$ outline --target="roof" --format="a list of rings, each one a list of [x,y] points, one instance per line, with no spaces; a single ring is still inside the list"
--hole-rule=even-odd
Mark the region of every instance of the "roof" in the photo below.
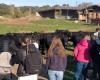
[[[79,10],[82,10],[93,7],[99,7],[100,9],[100,5],[88,5],[90,6],[78,7]]]
[[[45,8],[41,8],[37,11],[40,12],[42,12],[47,11],[60,9],[71,10],[83,10],[87,8],[93,7],[97,6],[95,7],[100,7],[100,5],[91,5],[87,6],[80,6],[76,7],[66,6],[57,6]]]
[[[42,8],[38,11],[40,12],[52,10],[63,9],[67,10],[65,9],[70,10],[78,10],[78,8],[76,7],[64,6],[53,6],[55,7],[44,8],[46,9]]]

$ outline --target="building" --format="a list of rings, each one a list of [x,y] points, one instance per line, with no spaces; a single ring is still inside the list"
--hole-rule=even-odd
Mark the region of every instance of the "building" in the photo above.
[[[81,8],[78,10],[78,16],[79,14],[78,20],[82,20],[87,22],[91,22],[89,21],[96,19],[100,19],[100,6],[98,5],[92,5],[87,7]]]
[[[56,6],[58,7],[53,7],[46,9],[40,10],[39,13],[42,17],[49,18],[64,18],[73,19],[77,19],[78,17],[77,8],[76,7],[62,6]]]
[[[87,6],[80,8],[82,7],[75,7],[65,6],[61,6],[51,7],[47,9],[43,9],[39,11],[38,11],[40,15],[41,16],[47,18],[63,18],[72,19],[76,19],[80,21],[84,21],[89,22],[92,20],[96,19],[100,19],[100,6],[98,5],[90,5],[92,6]]]

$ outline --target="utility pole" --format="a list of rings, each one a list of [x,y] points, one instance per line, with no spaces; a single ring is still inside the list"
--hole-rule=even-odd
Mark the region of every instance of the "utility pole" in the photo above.
[[[88,8],[88,0],[86,0],[86,11],[85,9],[86,15],[86,24],[88,21],[88,13],[89,15]]]
[[[76,1],[76,6],[77,8],[78,4],[77,0]]]

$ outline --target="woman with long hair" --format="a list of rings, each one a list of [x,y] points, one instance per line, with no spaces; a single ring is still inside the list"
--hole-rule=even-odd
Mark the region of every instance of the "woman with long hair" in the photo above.
[[[65,52],[65,50],[61,41],[59,37],[60,36],[54,36],[51,44],[49,50],[48,48],[48,53],[47,64],[48,70],[49,80],[63,80],[64,70],[65,72],[67,62],[67,58]]]

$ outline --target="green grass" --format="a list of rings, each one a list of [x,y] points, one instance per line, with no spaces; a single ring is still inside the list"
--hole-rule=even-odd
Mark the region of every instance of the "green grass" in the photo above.
[[[91,25],[87,25],[83,23],[77,23],[77,24],[71,21],[66,20],[62,19],[44,19],[42,20],[36,21],[26,24],[0,24],[0,34],[3,34],[11,32],[18,32],[16,33],[21,32],[37,32],[35,31],[42,32],[52,32],[56,30],[57,29],[67,30],[72,31],[77,31],[82,30],[87,31],[91,31],[95,30],[96,27],[95,27]]]

